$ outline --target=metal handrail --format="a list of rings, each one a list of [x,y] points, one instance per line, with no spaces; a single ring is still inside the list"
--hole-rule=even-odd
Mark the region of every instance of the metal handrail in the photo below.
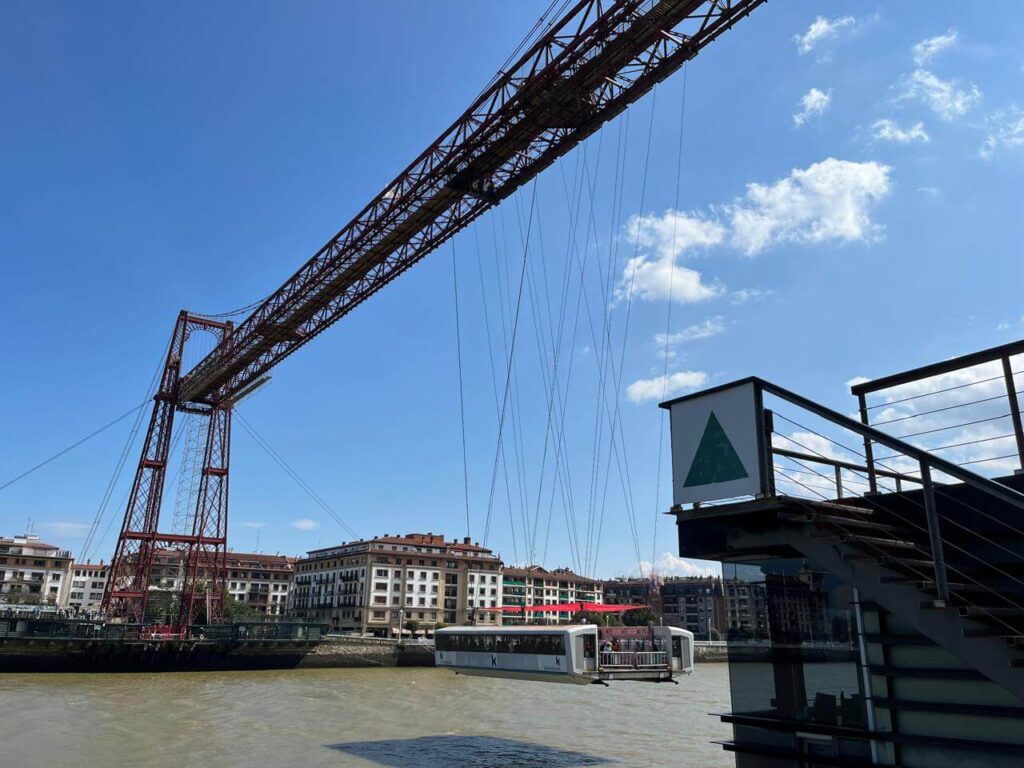
[[[600,668],[637,669],[646,669],[658,667],[667,667],[669,663],[669,656],[667,652],[663,651],[600,651]]]
[[[868,418],[867,395],[906,384],[998,361],[1001,365],[1013,430],[1020,467],[1024,472],[1024,423],[1010,357],[1024,354],[1024,339],[979,351],[851,386],[851,393],[858,398],[861,421],[867,426]],[[869,466],[873,468],[872,448],[870,440],[865,438],[865,451]],[[872,493],[875,489],[874,475],[870,475]]]
[[[1024,510],[1024,494],[1002,484],[965,469],[956,464],[856,420],[839,413],[803,396],[759,378],[752,376],[749,380],[761,393],[766,392],[863,437],[867,446],[873,441],[916,460],[920,469],[920,483],[922,487],[928,538],[932,556],[938,602],[944,605],[948,603],[950,595],[932,475],[933,470],[940,471],[1014,507]],[[870,451],[867,456],[869,469],[874,472]]]
[[[819,404],[807,398],[760,378],[752,377],[748,381],[752,382],[762,390],[853,432],[877,442],[927,465],[934,470],[940,471],[1024,511],[1024,494],[983,476],[965,469],[956,464],[881,431]]]

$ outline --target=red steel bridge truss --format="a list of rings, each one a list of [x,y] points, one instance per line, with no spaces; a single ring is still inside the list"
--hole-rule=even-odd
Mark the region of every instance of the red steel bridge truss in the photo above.
[[[107,585],[103,608],[110,614],[141,623],[145,619],[154,554],[161,546],[183,551],[184,569],[176,619],[181,626],[192,624],[202,604],[207,606],[207,621],[218,618],[223,601],[231,408],[235,402],[267,379],[270,370],[485,212],[523,186],[686,63],[766,0],[581,0],[554,19],[519,59],[498,73],[467,111],[274,293],[236,327],[183,312],[178,317]],[[197,499],[189,514],[191,533],[159,534],[159,516],[175,411],[200,414],[207,419],[207,437]],[[219,335],[216,347],[189,371],[180,370],[188,335],[199,328]]]

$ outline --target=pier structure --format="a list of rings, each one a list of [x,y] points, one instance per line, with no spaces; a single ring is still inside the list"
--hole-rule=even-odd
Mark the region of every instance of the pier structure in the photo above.
[[[674,505],[681,556],[721,561],[724,588],[765,607],[763,625],[734,620],[728,636],[732,707],[720,717],[733,726],[733,738],[722,742],[741,768],[797,766],[1019,766],[1024,752],[1024,439],[1019,402],[1024,376],[1024,341],[854,385],[858,419],[770,382],[752,377],[665,402],[670,414]]]

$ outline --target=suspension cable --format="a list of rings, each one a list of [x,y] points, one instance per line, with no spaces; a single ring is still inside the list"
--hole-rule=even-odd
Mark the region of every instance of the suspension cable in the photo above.
[[[683,71],[676,173],[671,244],[671,262],[669,272],[668,301],[665,330],[666,345],[663,350],[662,401],[667,400],[668,374],[668,365],[669,359],[667,341],[670,335],[673,304],[673,296],[677,237],[678,213],[681,183],[681,175],[684,140],[688,66],[684,66]],[[656,467],[656,476],[652,544],[652,575],[657,552],[657,542],[660,492],[662,473],[664,437],[668,427],[668,419],[658,413],[659,428],[658,457]]]
[[[146,406],[149,402],[148,399],[97,429],[69,445],[46,459],[0,485],[0,492],[69,452],[124,420]]]
[[[234,416],[242,426],[264,451],[295,481],[298,486],[340,526],[355,539],[360,538],[355,530],[340,517],[320,495],[316,493],[273,447],[260,435],[236,408],[234,412]]]
[[[459,397],[462,454],[466,528],[466,535],[470,537],[470,511],[467,450],[466,435],[464,394],[459,305],[459,296],[455,242],[453,237],[451,241],[454,307]]]
[[[497,439],[498,445],[496,449],[487,509],[483,540],[484,547],[486,545],[489,533],[499,457],[507,405],[512,380],[514,357],[517,339],[520,314],[528,261],[529,245],[529,240],[532,228],[533,216],[536,208],[537,190],[537,180],[535,176],[532,186],[530,212],[524,245],[521,271],[511,337],[503,398]]]

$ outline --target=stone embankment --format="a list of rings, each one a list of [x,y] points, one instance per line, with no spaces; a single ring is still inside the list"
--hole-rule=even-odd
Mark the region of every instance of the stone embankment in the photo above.
[[[395,639],[353,637],[337,635],[328,635],[314,648],[302,658],[298,665],[301,668],[346,668],[388,666],[434,666],[434,644],[421,641],[408,641],[402,642]]]

